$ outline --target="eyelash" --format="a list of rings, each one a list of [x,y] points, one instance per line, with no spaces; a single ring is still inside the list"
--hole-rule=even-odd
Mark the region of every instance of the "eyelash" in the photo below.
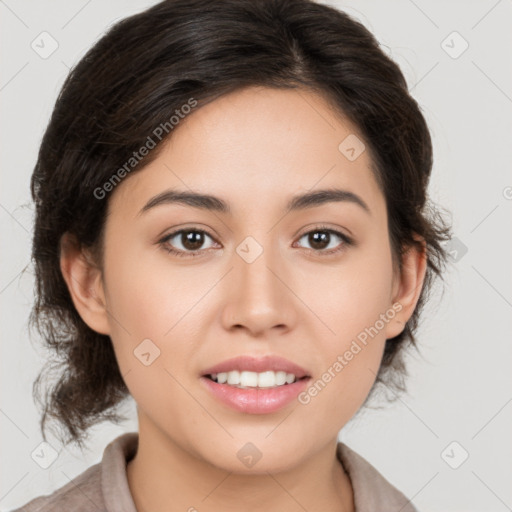
[[[158,242],[166,252],[179,257],[196,257],[201,255],[204,250],[200,250],[195,252],[186,252],[174,249],[167,244],[167,242],[179,234],[186,232],[196,232],[205,234],[214,240],[214,237],[204,230],[191,228],[186,228],[175,231],[165,236],[161,239]],[[339,248],[328,250],[330,251],[310,249],[308,250],[321,255],[329,256],[337,253],[343,250],[347,246],[351,246],[355,245],[354,241],[346,235],[334,229],[323,226],[318,226],[313,229],[302,234],[298,240],[309,234],[317,232],[327,232],[338,236],[343,242]]]

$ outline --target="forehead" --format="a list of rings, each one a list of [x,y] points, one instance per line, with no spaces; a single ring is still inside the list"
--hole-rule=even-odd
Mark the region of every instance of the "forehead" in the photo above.
[[[371,167],[371,159],[357,127],[341,116],[319,95],[303,89],[274,89],[259,87],[250,87],[219,98],[193,111],[178,123],[156,159],[144,168],[125,179],[117,188],[111,200],[114,208],[120,207],[131,216],[142,209],[149,198],[168,189],[195,190],[226,198],[236,212],[237,206],[246,210],[252,202],[257,206],[276,203],[288,204],[291,196],[313,189],[342,188],[364,197],[366,202],[378,202],[381,198]]]

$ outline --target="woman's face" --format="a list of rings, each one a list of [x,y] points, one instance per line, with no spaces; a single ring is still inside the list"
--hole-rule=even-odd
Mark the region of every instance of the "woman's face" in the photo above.
[[[297,465],[336,439],[338,432],[362,405],[376,377],[386,340],[402,331],[396,298],[400,283],[393,275],[385,201],[370,170],[370,158],[353,126],[340,120],[320,97],[308,91],[249,88],[218,99],[182,119],[159,157],[144,169],[125,178],[111,194],[106,224],[102,295],[106,305],[105,330],[111,337],[122,375],[138,406],[140,430],[165,438],[195,457],[231,471],[249,471],[242,458],[259,453],[263,455],[251,471],[273,471]],[[243,376],[247,386],[268,384],[271,388],[240,389],[234,385],[216,383],[204,374],[220,363],[241,356],[253,358],[279,357],[302,368],[309,378],[275,387],[282,374],[264,372],[293,370],[278,362],[265,362],[260,366],[234,362],[219,370],[259,370]],[[169,191],[209,195],[219,199],[190,203],[151,199]],[[288,210],[289,202],[301,196],[334,189],[354,194],[299,202],[298,207]],[[185,228],[188,234],[169,235]]]

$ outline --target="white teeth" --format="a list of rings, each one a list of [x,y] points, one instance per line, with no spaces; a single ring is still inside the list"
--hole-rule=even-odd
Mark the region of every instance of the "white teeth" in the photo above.
[[[282,371],[278,371],[277,373],[276,371],[276,385],[281,385],[285,384],[286,380],[286,376],[287,376],[286,372]],[[292,374],[287,374],[290,375],[294,375]]]
[[[240,372],[236,371],[232,371],[227,373],[227,383],[230,385],[239,385],[240,383]]]
[[[287,384],[290,384],[294,382],[295,378],[296,377],[292,374],[286,374],[286,380]]]
[[[259,376],[257,373],[253,372],[246,371],[242,371],[240,375],[240,380],[239,384],[244,387],[256,387],[262,384],[259,384]]]
[[[276,379],[275,372],[271,371],[267,371],[257,374],[256,375],[258,388],[259,387],[265,388],[270,387],[274,387],[276,384]],[[247,373],[251,373],[253,372],[249,372]]]
[[[286,384],[291,384],[297,380],[294,374],[281,371],[267,371],[258,373],[249,371],[234,371],[217,373],[210,376],[213,380],[221,384],[226,384],[242,388],[252,387],[269,388],[279,386]]]

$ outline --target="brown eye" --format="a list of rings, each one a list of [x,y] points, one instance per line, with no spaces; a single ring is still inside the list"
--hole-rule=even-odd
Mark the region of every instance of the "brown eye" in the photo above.
[[[299,240],[306,239],[312,251],[329,254],[342,250],[344,246],[351,245],[352,243],[351,239],[342,233],[335,230],[324,228],[318,228],[308,232],[301,236]]]
[[[308,234],[308,243],[310,243],[313,249],[317,250],[321,250],[326,248],[330,242],[331,234],[326,231],[316,231]]]
[[[180,235],[181,236],[180,241],[185,249],[193,251],[200,249],[204,242],[204,232],[192,231],[182,231]]]
[[[160,242],[168,252],[181,256],[195,256],[197,252],[199,252],[212,247],[203,247],[207,238],[213,240],[212,237],[202,230],[192,229],[184,229],[172,233],[164,237]]]

